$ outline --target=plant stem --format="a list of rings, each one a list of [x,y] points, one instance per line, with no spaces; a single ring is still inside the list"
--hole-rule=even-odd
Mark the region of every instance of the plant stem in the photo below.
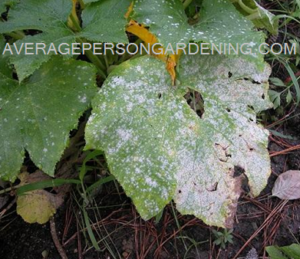
[[[250,8],[243,3],[243,0],[238,0],[238,3],[242,9],[246,12],[250,14],[252,14],[256,12],[256,10]]]
[[[78,24],[78,19],[77,14],[75,18],[73,13],[71,13],[70,18],[74,25],[77,31],[81,31],[81,27],[79,23]]]
[[[18,185],[6,188],[0,191],[0,194],[4,194],[5,193],[13,190],[16,189],[21,186],[20,184]]]
[[[245,17],[249,19],[252,20],[260,18],[260,16],[258,12],[254,12],[256,13],[252,13],[249,15]]]
[[[82,0],[79,0],[79,2],[81,10],[82,10],[86,7],[85,6]]]
[[[105,67],[98,57],[93,54],[92,51],[88,50],[85,51],[86,55],[91,62],[96,66],[100,75],[104,78],[106,78],[107,77],[104,71],[105,71]]]
[[[104,71],[106,70],[106,69],[105,65],[101,62],[99,58],[94,55],[92,51],[89,50],[85,50],[86,55],[91,62],[96,66],[100,75],[104,78],[106,78],[107,77]],[[81,31],[81,27],[79,23],[78,22],[78,18],[73,16],[75,15],[72,13],[71,12],[70,18],[74,25],[77,31]],[[79,43],[86,43],[86,42],[80,39],[78,39]]]
[[[100,75],[104,78],[106,78],[107,77],[104,71],[106,71],[106,67],[105,66],[100,60],[97,56],[95,56],[91,50],[85,50],[85,53],[88,58],[97,68]],[[82,43],[86,43],[86,42],[80,39],[78,39],[79,43],[84,44]]]

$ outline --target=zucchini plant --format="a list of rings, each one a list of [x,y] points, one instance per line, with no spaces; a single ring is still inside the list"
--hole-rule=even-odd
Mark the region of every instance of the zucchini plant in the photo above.
[[[30,0],[14,1],[1,0],[0,45],[2,55],[0,60],[0,178],[15,182],[20,171],[26,151],[36,166],[50,176],[55,176],[55,167],[68,144],[70,131],[76,128],[80,116],[91,107],[92,111],[85,129],[86,150],[93,149],[104,151],[111,174],[117,179],[134,203],[142,218],[147,220],[161,212],[172,199],[181,213],[194,215],[208,224],[221,227],[231,227],[241,189],[241,177],[235,174],[235,167],[241,167],[248,181],[252,195],[257,196],[265,186],[270,173],[270,163],[268,151],[268,131],[256,123],[256,113],[272,107],[268,94],[268,80],[271,70],[256,46],[264,42],[265,34],[254,27],[276,28],[272,15],[251,1],[205,0],[201,1],[161,0],[79,0]],[[11,55],[5,51],[8,42],[18,51],[27,43],[43,43],[54,48],[62,44],[79,44],[107,42],[128,44],[135,41],[149,44],[160,43],[165,49],[168,44],[187,43],[239,44],[250,43],[252,55],[200,55],[184,55],[184,53],[155,55],[119,55],[108,52],[95,55],[89,50],[80,55],[69,53],[59,56],[54,50],[46,54],[27,55],[23,52],[18,55]],[[200,118],[188,104],[184,96],[191,90],[201,94],[204,104],[204,113]]]

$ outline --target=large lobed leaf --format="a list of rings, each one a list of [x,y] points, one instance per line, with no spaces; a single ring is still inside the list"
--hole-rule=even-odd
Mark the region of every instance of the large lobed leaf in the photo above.
[[[68,142],[70,130],[76,128],[79,116],[89,107],[90,101],[96,92],[95,77],[95,71],[94,66],[86,62],[71,60],[65,61],[60,57],[53,57],[50,61],[42,65],[40,69],[33,74],[26,82],[19,84],[19,82],[1,73],[0,76],[0,177],[7,180],[14,181],[18,173],[24,158],[25,148],[29,153],[30,157],[37,166],[48,174],[53,176],[55,165],[59,160]]]
[[[114,70],[106,81],[93,102],[93,113],[89,120],[86,130],[87,148],[101,149],[105,151],[110,171],[118,180],[132,199],[142,217],[148,219],[159,213],[170,200],[174,199],[180,212],[184,214],[192,214],[202,219],[208,224],[225,227],[231,227],[241,187],[241,177],[234,177],[234,167],[238,166],[244,169],[253,195],[258,195],[266,184],[270,171],[270,163],[267,148],[268,132],[255,123],[255,111],[259,111],[272,106],[267,97],[267,79],[271,70],[266,65],[263,72],[257,71],[254,65],[241,59],[229,59],[222,56],[185,56],[179,71],[179,79],[177,87],[172,87],[169,77],[162,62],[150,57],[143,57],[124,63]],[[183,96],[189,87],[201,92],[205,105],[205,112],[202,119],[190,108]]]
[[[47,47],[46,52],[52,42],[58,50],[59,44],[66,43],[70,45],[83,37],[90,41],[111,42],[128,42],[125,31],[125,27],[127,22],[124,16],[128,7],[130,4],[130,0],[106,0],[90,4],[82,11],[82,18],[83,28],[81,32],[75,33],[67,26],[68,18],[72,9],[72,1],[68,0],[22,0],[20,3],[10,8],[8,15],[8,21],[0,24],[0,33],[6,33],[19,30],[37,30],[42,32],[32,36],[28,35],[16,43],[19,49],[22,43],[45,43]],[[21,55],[15,55],[11,57],[11,62],[14,63],[20,82],[30,75],[44,63],[48,61],[55,52],[51,52],[47,56],[40,50],[38,55],[24,55],[24,49]],[[72,54],[63,56],[66,58],[70,58]],[[65,52],[64,47],[61,51]]]
[[[71,29],[67,27],[67,20],[72,8],[72,1],[68,0],[26,0],[18,2],[18,4],[10,8],[8,15],[8,21],[6,22],[0,23],[0,33],[5,33],[20,30],[37,30],[43,33],[32,36],[26,36],[21,40],[17,42],[18,47],[19,49],[22,43],[44,43],[48,45],[53,42],[57,46],[61,43],[66,43],[71,44],[75,42],[75,36]],[[41,53],[38,55],[23,55],[24,49],[21,55],[16,55],[16,52],[12,58],[12,62],[15,66],[20,82],[30,75],[44,63],[50,59],[53,53],[53,52],[49,55],[45,55]]]
[[[245,43],[249,43],[248,48],[252,50],[252,54],[248,55],[241,55],[241,57],[254,62],[262,68],[263,66],[263,57],[258,48],[259,44],[264,42],[264,34],[254,29],[254,24],[245,18],[242,14],[238,12],[232,4],[225,0],[204,0],[199,15],[199,19],[195,25],[189,25],[187,17],[183,9],[183,6],[180,0],[163,1],[143,0],[137,0],[134,6],[134,10],[132,18],[150,27],[150,30],[165,47],[166,47],[170,42],[175,50],[176,43],[183,43],[187,44],[189,41],[212,43],[219,47],[219,44],[227,44],[231,43],[234,47],[238,44],[241,45]],[[242,50],[246,53],[246,47]]]

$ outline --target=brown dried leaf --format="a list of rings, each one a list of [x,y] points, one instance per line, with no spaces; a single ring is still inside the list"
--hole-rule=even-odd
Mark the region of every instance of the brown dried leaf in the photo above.
[[[300,171],[296,170],[290,170],[286,172],[281,174],[277,179],[275,183],[272,191],[272,195],[280,198],[281,199],[291,200],[300,199]]]

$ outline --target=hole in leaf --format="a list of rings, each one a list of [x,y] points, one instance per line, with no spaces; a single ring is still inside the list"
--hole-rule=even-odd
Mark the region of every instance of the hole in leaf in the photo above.
[[[190,91],[184,96],[186,100],[189,105],[197,114],[201,119],[205,111],[204,110],[204,101],[200,93],[196,91],[192,90],[188,90]]]
[[[241,176],[243,174],[244,174],[245,171],[242,167],[238,166],[234,166],[234,172],[233,177],[235,178]]]
[[[235,166],[234,168],[234,172],[233,176],[234,178],[239,177],[241,178],[241,187],[243,190],[243,191],[247,193],[250,192],[249,184],[248,183],[249,181],[247,175],[245,174],[245,170],[243,168],[239,166]]]
[[[256,84],[261,84],[259,82],[252,79],[246,78],[242,78],[246,81],[251,81],[251,83]]]

